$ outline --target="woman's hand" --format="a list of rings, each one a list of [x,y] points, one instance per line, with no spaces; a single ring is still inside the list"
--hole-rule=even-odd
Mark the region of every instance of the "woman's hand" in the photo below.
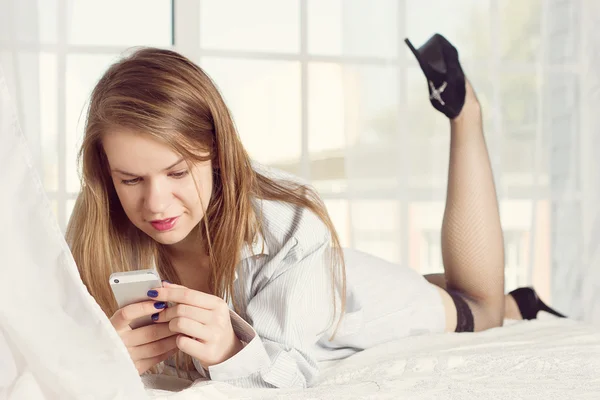
[[[159,314],[158,323],[168,322],[168,326],[171,331],[179,333],[176,343],[178,348],[182,351],[197,359],[204,368],[221,363],[239,352],[244,347],[232,329],[229,306],[222,298],[174,284],[163,283],[163,288],[148,292],[149,297],[159,301],[177,303],[174,307],[170,307],[164,312]]]
[[[166,304],[161,302],[149,301],[129,305],[117,310],[110,320],[113,326],[126,346],[139,374],[142,374],[155,365],[163,361],[177,352],[176,337],[174,333],[170,330],[168,324],[154,324],[131,330],[130,323],[138,318],[156,314],[156,316],[163,314],[165,309]]]

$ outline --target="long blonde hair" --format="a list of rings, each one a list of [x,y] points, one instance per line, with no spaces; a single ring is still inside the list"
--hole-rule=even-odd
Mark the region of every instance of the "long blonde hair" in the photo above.
[[[102,143],[103,134],[116,127],[128,128],[161,140],[189,162],[213,160],[213,192],[204,219],[200,222],[202,246],[208,250],[211,267],[210,289],[214,295],[229,300],[239,309],[232,289],[241,247],[251,242],[261,229],[260,219],[252,209],[251,198],[283,201],[312,210],[330,230],[332,251],[331,264],[334,309],[336,309],[336,289],[341,290],[339,315],[344,314],[346,285],[344,260],[338,237],[324,205],[317,194],[308,186],[270,179],[254,170],[250,159],[239,138],[230,113],[215,85],[202,69],[178,53],[164,49],[141,48],[113,64],[101,78],[92,92],[82,145],[78,157],[81,168],[82,185],[68,225],[66,236],[83,282],[109,318],[118,308],[108,287],[110,273],[148,268],[154,261],[163,279],[176,283],[180,281],[163,248],[135,227],[126,216],[114,189]]]

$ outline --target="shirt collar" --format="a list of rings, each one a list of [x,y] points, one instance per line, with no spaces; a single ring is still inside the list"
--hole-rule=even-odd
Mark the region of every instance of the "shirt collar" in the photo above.
[[[268,255],[269,251],[265,240],[262,234],[258,230],[252,243],[244,243],[241,250],[240,255],[240,261],[241,261],[260,255]],[[157,272],[156,261],[153,257],[153,262],[152,269]],[[238,273],[236,268],[234,277],[234,281],[238,279]]]
[[[241,250],[240,255],[240,261],[243,261],[259,255],[268,255],[269,251],[265,240],[262,234],[258,230],[252,243],[244,243]],[[238,273],[236,268],[234,277],[234,281],[237,281],[238,277]],[[241,263],[237,266],[239,267],[242,265]]]
[[[268,255],[269,253],[267,245],[265,240],[262,234],[257,231],[252,243],[244,243],[244,244],[241,250],[240,259],[243,260],[259,255]]]

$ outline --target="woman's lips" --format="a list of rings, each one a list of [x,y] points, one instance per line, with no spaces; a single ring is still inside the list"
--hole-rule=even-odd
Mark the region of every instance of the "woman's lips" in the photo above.
[[[160,220],[151,221],[151,225],[158,231],[160,232],[164,232],[173,229],[175,225],[179,218],[180,217],[175,217],[171,218]]]

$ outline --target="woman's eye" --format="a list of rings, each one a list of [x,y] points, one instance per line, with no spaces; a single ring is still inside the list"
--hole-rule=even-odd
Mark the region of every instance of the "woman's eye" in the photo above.
[[[169,175],[177,179],[182,178],[188,174],[188,170],[184,171],[172,173]]]
[[[139,178],[136,178],[128,180],[122,180],[121,182],[126,185],[133,185],[137,183],[142,179],[138,177]]]

